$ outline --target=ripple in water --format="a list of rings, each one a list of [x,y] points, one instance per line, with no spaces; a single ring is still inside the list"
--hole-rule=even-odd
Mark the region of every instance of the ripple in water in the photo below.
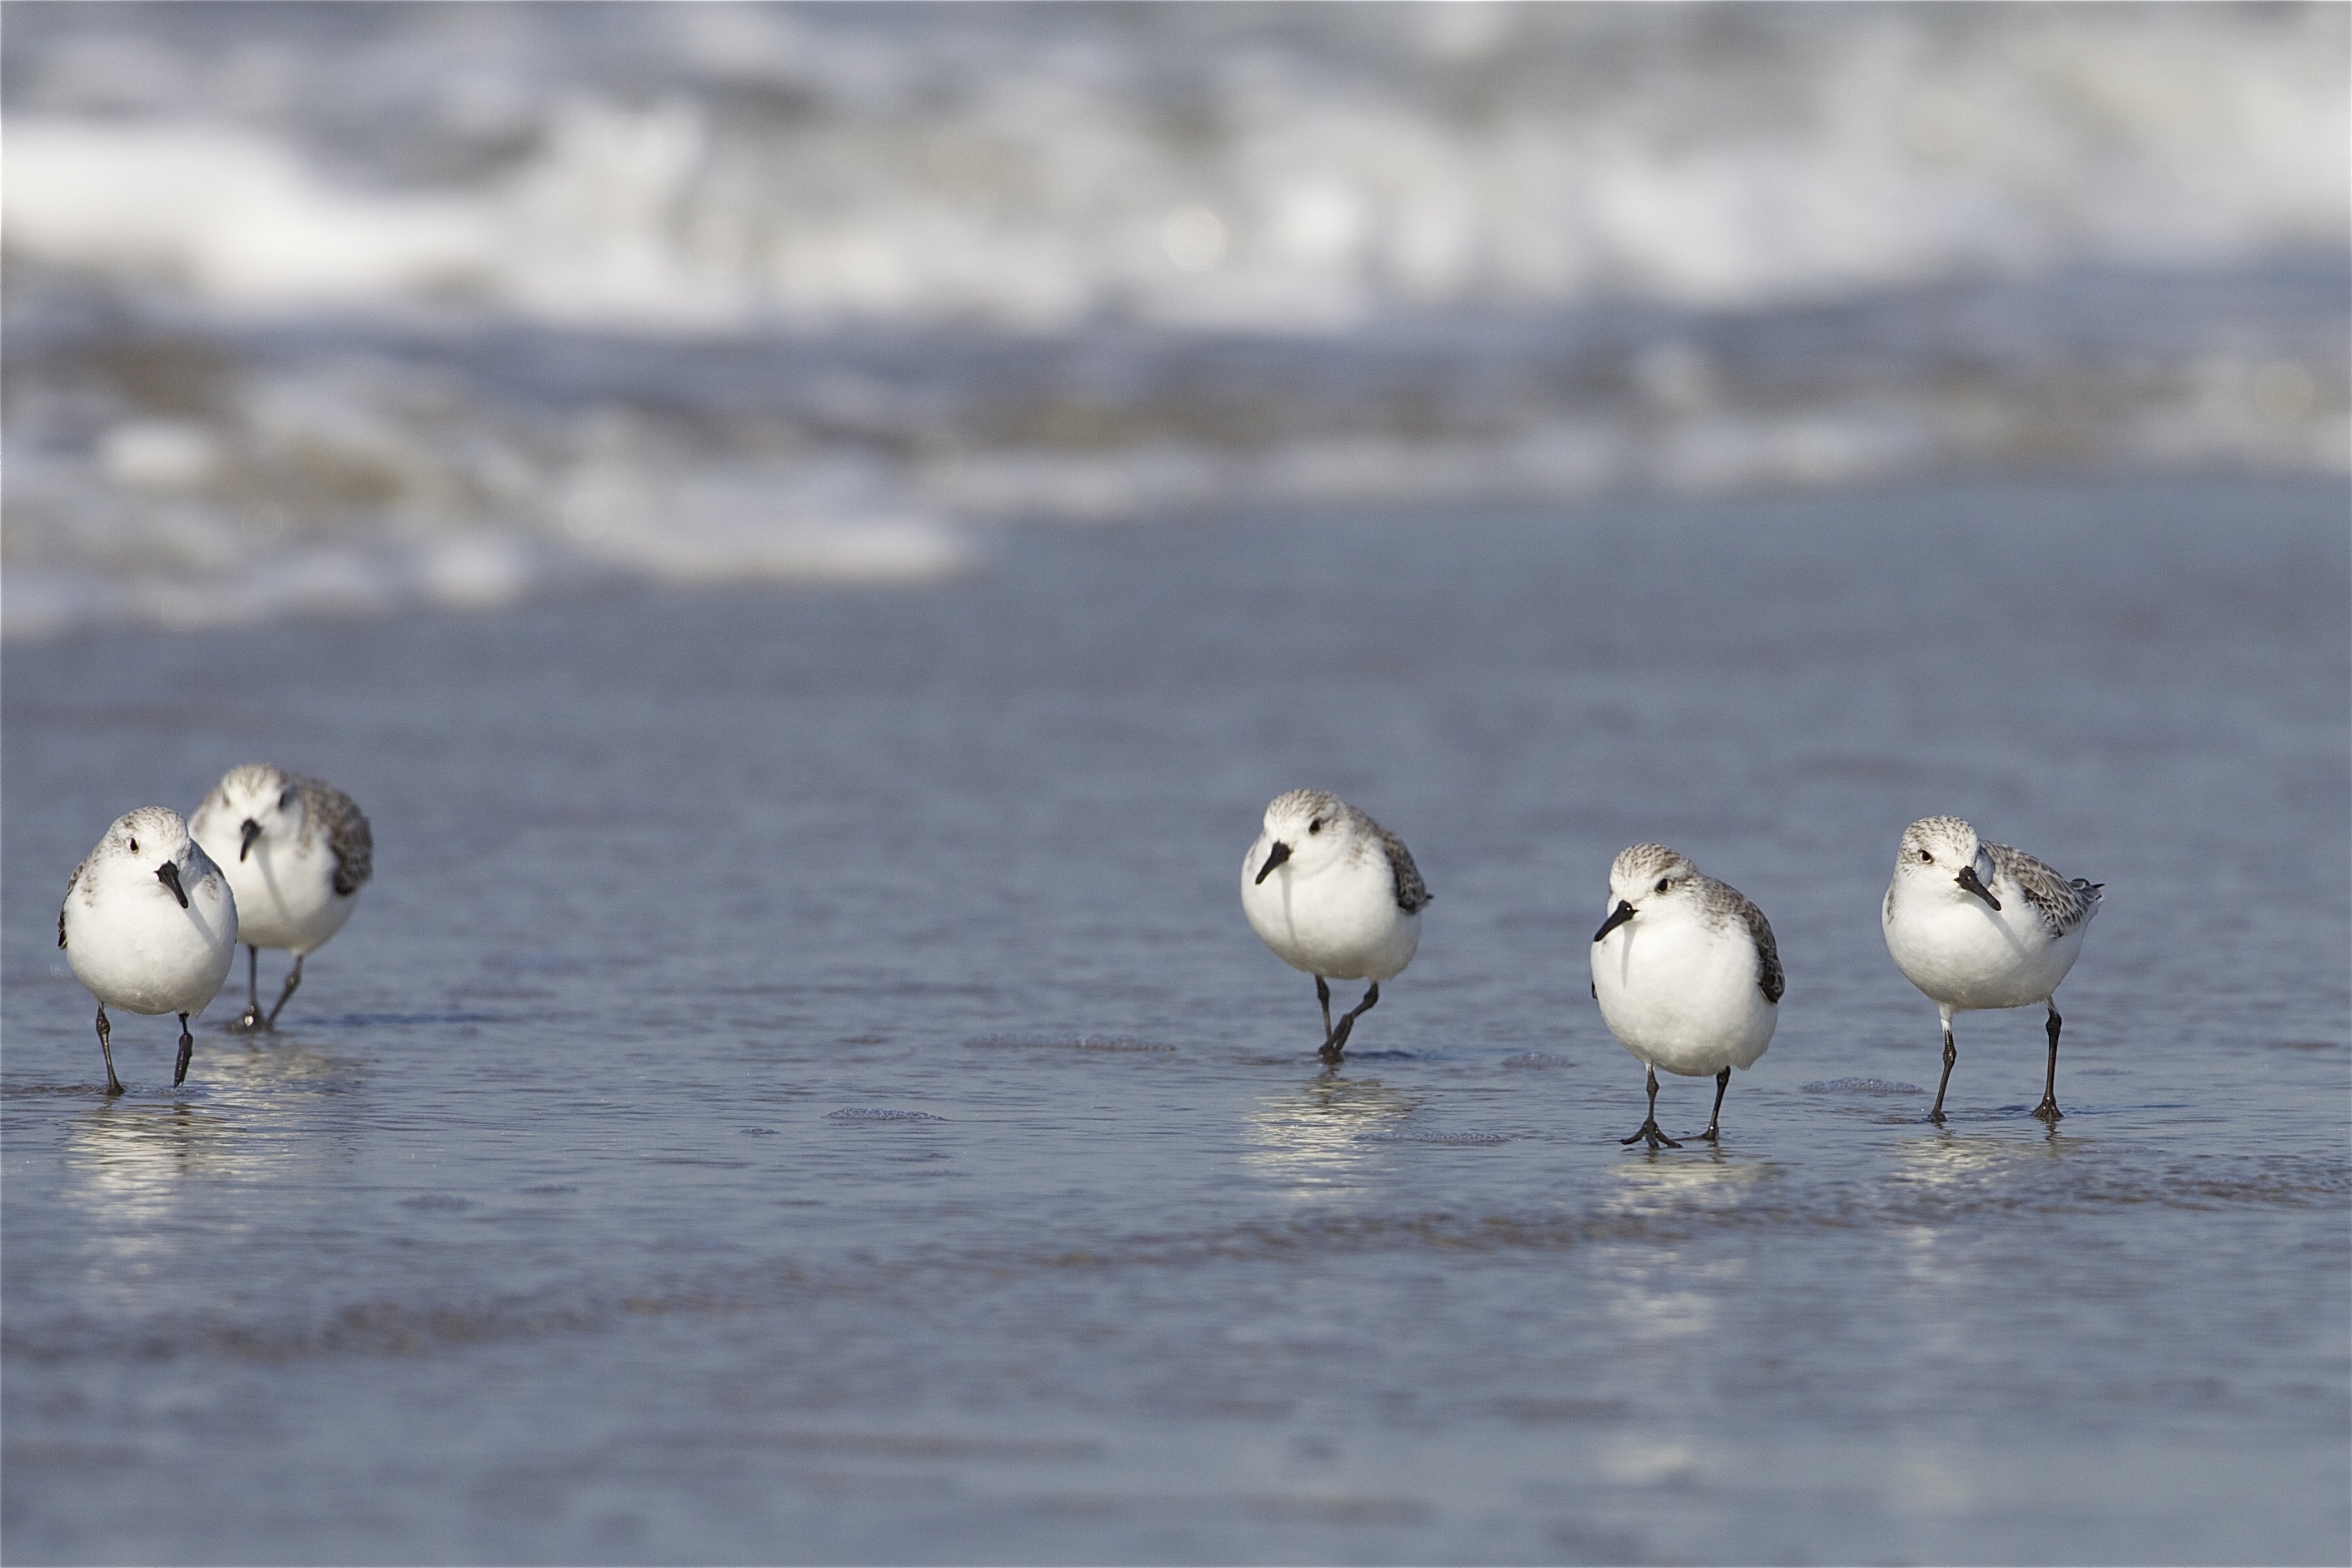
[[[1174,1053],[1176,1046],[1126,1038],[1098,1038],[1087,1036],[1049,1037],[1010,1035],[992,1035],[969,1039],[963,1043],[971,1049],[1013,1049],[1115,1053]]]
[[[1509,1134],[1480,1130],[1442,1131],[1406,1128],[1360,1134],[1357,1141],[1366,1143],[1452,1145],[1498,1145],[1511,1141]]]

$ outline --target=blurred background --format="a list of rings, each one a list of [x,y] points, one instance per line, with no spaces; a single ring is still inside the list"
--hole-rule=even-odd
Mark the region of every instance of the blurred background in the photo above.
[[[2352,1448],[2352,1048],[2347,402],[2349,11],[2344,5],[10,5],[5,10],[5,1073],[0,1073],[0,1556],[21,1562],[2342,1562]],[[195,803],[230,765],[258,757],[334,781],[371,816],[377,875],[270,1037],[234,1038],[235,977],[173,1090],[171,1019],[117,1019],[113,1100],[55,925],[67,873],[121,809]],[[1624,1150],[1645,1090],[1591,1002],[1588,948],[1615,852],[1669,841],[1769,912],[1790,984],[1773,1051],[1730,1092],[1720,1148]],[[2046,1038],[2032,1013],[1969,1015],[1947,1127],[1927,1125],[1936,1014],[1886,962],[1878,910],[1901,824],[1942,810],[2107,887],[2065,1007],[2061,1124],[2036,1122]],[[1235,878],[1267,799],[1306,782],[1333,789],[1404,836],[1437,897],[1419,955],[1325,1071],[1312,992],[1241,920]],[[1658,1114],[1696,1129],[1706,1083],[1675,1080]]]
[[[1669,492],[1716,495],[1970,476],[2329,476],[2346,472],[2347,12],[2336,5],[1537,6],[18,5],[7,12],[5,632],[17,639],[99,625],[201,626],[506,602],[585,584],[934,580],[983,559],[993,528],[1286,508],[1445,508]]]

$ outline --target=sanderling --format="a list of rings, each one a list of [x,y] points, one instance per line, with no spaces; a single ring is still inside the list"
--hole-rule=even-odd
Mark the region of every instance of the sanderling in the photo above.
[[[304,958],[341,930],[372,873],[372,836],[368,821],[350,797],[329,784],[254,762],[231,768],[197,808],[189,829],[224,870],[235,891],[241,917],[239,937],[248,947],[248,1004],[236,1027],[274,1030],[276,1018],[300,984]],[[263,947],[290,949],[294,962],[280,996],[265,1019],[257,1005],[257,950]]]
[[[1417,949],[1423,907],[1432,899],[1403,841],[1364,813],[1324,791],[1297,789],[1277,798],[1266,808],[1261,833],[1245,858],[1241,879],[1242,902],[1250,925],[1283,961],[1315,977],[1327,1034],[1319,1053],[1328,1063],[1339,1061],[1356,1019],[1378,1003],[1379,983],[1404,970]],[[1330,1015],[1329,978],[1370,980],[1363,1000],[1334,1024]]]
[[[1764,1053],[1774,1032],[1784,981],[1772,929],[1758,906],[1730,885],[1700,873],[1690,859],[1663,845],[1644,842],[1623,850],[1611,868],[1610,912],[1592,940],[1591,991],[1611,1030],[1630,1053],[1647,1065],[1648,1114],[1640,1130],[1620,1142],[1678,1147],[1656,1124],[1657,1067],[1684,1076],[1716,1076],[1717,1094],[1704,1139],[1719,1142],[1719,1113],[1734,1065],[1745,1071]]]
[[[1951,1026],[1954,1012],[2046,1005],[2049,1055],[2045,1093],[2034,1114],[2053,1122],[2062,1116],[2053,1094],[2061,1023],[2053,995],[2078,956],[2087,925],[2100,904],[2101,884],[2066,879],[2033,857],[2004,845],[1980,841],[1969,822],[1939,815],[1916,821],[1902,834],[1896,867],[1882,906],[1882,925],[1889,951],[1906,977],[1937,1005],[1943,1031],[1943,1073],[1928,1120],[1942,1123],[1944,1098],[1957,1054]]]
[[[230,968],[238,931],[237,905],[220,868],[191,837],[180,815],[167,808],[147,806],[120,817],[71,874],[58,918],[58,941],[76,977],[99,1000],[96,1025],[111,1096],[124,1092],[111,1062],[108,1004],[142,1014],[177,1013],[182,1027],[173,1083],[184,1082],[194,1047],[188,1021],[215,998]]]

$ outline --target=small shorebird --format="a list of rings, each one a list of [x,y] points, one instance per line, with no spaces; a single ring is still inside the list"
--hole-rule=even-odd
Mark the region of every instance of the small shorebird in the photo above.
[[[1297,789],[1276,799],[1265,810],[1261,834],[1245,857],[1241,882],[1242,904],[1251,925],[1283,961],[1315,977],[1326,1032],[1319,1054],[1328,1063],[1340,1061],[1355,1021],[1379,1001],[1380,982],[1402,972],[1417,951],[1422,910],[1432,899],[1403,841],[1366,814],[1324,791]],[[1361,1002],[1333,1024],[1328,979],[1367,979],[1370,984]]]
[[[1644,842],[1623,850],[1612,865],[1609,915],[1595,935],[1591,954],[1592,993],[1611,1030],[1630,1053],[1647,1065],[1648,1114],[1641,1128],[1621,1143],[1646,1141],[1650,1148],[1682,1146],[1661,1132],[1655,1119],[1658,1067],[1684,1076],[1716,1076],[1717,1095],[1704,1139],[1719,1142],[1719,1113],[1733,1066],[1747,1070],[1764,1053],[1774,1032],[1784,981],[1772,929],[1757,905],[1728,884],[1702,874],[1688,858],[1663,845]]]
[[[58,941],[76,977],[99,1001],[96,1023],[110,1097],[125,1092],[111,1063],[109,1004],[143,1015],[177,1013],[182,1029],[173,1083],[184,1082],[194,1046],[188,1019],[212,1001],[228,973],[237,938],[238,911],[229,883],[174,810],[147,806],[120,817],[70,875],[58,919]]]
[[[372,876],[372,836],[368,821],[349,795],[321,781],[255,762],[231,768],[197,808],[189,826],[194,837],[223,868],[235,892],[241,916],[239,937],[248,949],[248,1002],[237,1028],[274,1030],[276,1018],[300,984],[304,958],[337,934],[351,915],[359,891]],[[288,949],[294,960],[280,996],[265,1018],[257,1004],[257,950],[263,947]]]
[[[2049,1056],[2044,1096],[2033,1113],[2053,1123],[2062,1116],[2053,1092],[2062,1023],[2053,995],[2077,958],[2089,923],[2100,905],[2102,884],[2063,877],[2031,855],[2005,845],[1979,841],[1970,823],[1953,816],[1936,816],[1915,821],[1902,835],[1896,865],[1882,907],[1883,931],[1890,952],[1905,977],[1937,1005],[1943,1035],[1943,1073],[1928,1120],[1938,1123],[1957,1053],[1951,1025],[1955,1012],[2046,1005]]]

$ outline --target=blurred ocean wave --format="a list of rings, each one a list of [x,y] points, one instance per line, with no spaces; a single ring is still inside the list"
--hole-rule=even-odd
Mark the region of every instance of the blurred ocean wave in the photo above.
[[[7,42],[5,632],[27,636],[97,623],[226,624],[271,614],[491,604],[563,582],[924,579],[962,569],[979,520],[1109,519],[1239,506],[1420,506],[1861,482],[1972,469],[2345,470],[2348,18],[2340,7],[829,7],[482,5],[21,8]]]

